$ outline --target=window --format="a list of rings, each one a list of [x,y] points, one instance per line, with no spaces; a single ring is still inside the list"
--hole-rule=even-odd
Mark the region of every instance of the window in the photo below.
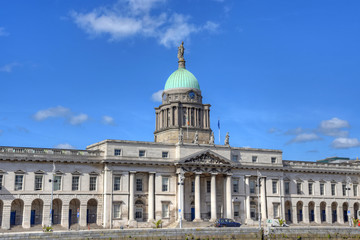
[[[165,192],[169,191],[169,178],[167,177],[162,177],[162,191]]]
[[[73,176],[72,179],[72,191],[76,191],[79,190],[79,176]]]
[[[255,193],[256,181],[254,180],[250,180],[250,193]]]
[[[146,154],[145,150],[139,150],[139,157],[145,157],[145,152]]]
[[[114,203],[113,206],[113,218],[121,218],[121,204],[119,203]]]
[[[135,219],[139,220],[140,218],[140,221],[143,217],[143,208],[139,208],[141,207],[137,208],[136,207],[135,214]]]
[[[324,183],[320,183],[320,195],[324,195],[325,190],[324,187],[325,187]]]
[[[276,163],[276,158],[275,157],[271,157],[271,163],[274,163],[272,164]]]
[[[3,180],[3,175],[0,175],[0,190],[2,190]]]
[[[297,194],[302,194],[302,184],[301,183],[297,183]]]
[[[114,149],[114,155],[117,156],[121,156],[121,149]]]
[[[97,180],[97,176],[90,176],[90,178],[89,191],[94,191],[96,190]]]
[[[143,191],[142,179],[141,178],[137,178],[139,179],[136,179],[136,191],[141,191],[139,192]]]
[[[239,205],[241,204],[234,204],[234,217],[239,217],[239,212],[240,206]]]
[[[195,189],[195,184],[193,180],[191,183],[191,192],[193,193]]]
[[[286,181],[285,183],[284,181],[285,187],[285,194],[290,194],[290,182]]]
[[[347,187],[346,189],[346,184],[342,184],[342,192],[343,196],[346,196],[346,191]]]
[[[277,194],[277,190],[278,186],[276,185],[278,185],[278,181],[277,180],[273,180],[272,183],[272,192],[273,194]]]
[[[113,190],[115,191],[119,191],[120,189],[120,181],[121,177],[120,176],[116,176],[114,177]]]
[[[234,155],[236,154],[232,155],[232,161],[238,161],[238,155]]]
[[[53,185],[54,191],[55,191],[61,190],[61,176],[54,176],[54,180]]]
[[[169,203],[162,203],[162,218],[169,218]]]
[[[336,186],[335,183],[332,183],[331,186],[331,192],[332,196],[336,196],[335,195]]]
[[[257,162],[257,156],[252,156],[252,161],[253,163]]]
[[[168,158],[168,152],[162,152],[162,158]]]
[[[357,193],[357,187],[358,187],[355,183],[353,186],[353,195],[355,196],[359,195]],[[1,182],[0,185],[1,187]]]
[[[308,187],[309,195],[313,195],[313,183],[308,183]]]
[[[40,190],[42,190],[43,180],[43,176],[41,175],[35,175],[35,191]]]
[[[273,208],[274,218],[278,218],[279,216],[279,203],[278,205],[277,203],[273,205]]]
[[[15,178],[15,189],[14,189],[15,191],[22,190],[23,182],[23,175],[16,175]]]
[[[211,181],[207,181],[206,183],[208,184],[206,186],[207,192],[208,193],[212,192],[211,191]]]
[[[239,191],[239,180],[238,179],[234,179],[233,182],[233,193],[238,193]]]

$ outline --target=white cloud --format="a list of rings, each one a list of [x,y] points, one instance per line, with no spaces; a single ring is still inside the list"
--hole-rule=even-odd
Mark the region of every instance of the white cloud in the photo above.
[[[167,1],[165,0],[129,0],[127,1],[118,1],[113,7],[102,7],[86,13],[80,13],[73,10],[70,14],[75,23],[79,27],[92,36],[109,35],[111,41],[120,40],[134,36],[151,37],[157,39],[159,43],[167,47],[176,46],[180,44],[180,42],[189,38],[191,34],[204,30],[212,32],[218,30],[219,24],[208,20],[204,25],[196,26],[190,22],[190,16],[174,13],[170,14],[164,11],[157,11],[157,14],[151,14],[151,10],[156,8]]]
[[[360,147],[360,141],[356,138],[350,138],[341,137],[334,139],[331,145],[333,149],[334,148],[338,149],[341,148],[347,148]]]
[[[0,27],[0,28],[0,36],[7,36],[10,34],[4,30],[6,29],[2,27]]]
[[[13,68],[20,65],[20,64],[15,62],[13,63],[7,64],[0,67],[0,72],[7,72],[9,73],[13,71]]]
[[[113,118],[109,116],[103,116],[102,119],[103,124],[108,125],[110,125],[115,126],[116,124]]]
[[[152,94],[152,101],[157,102],[162,102],[162,96],[163,90],[160,90]]]
[[[345,130],[341,130],[341,129],[346,128],[350,128],[350,124],[347,122],[349,121],[343,120],[335,117],[329,120],[325,120],[321,122],[319,127],[318,130],[321,133],[328,136],[339,137],[347,137],[349,133],[349,132]]]
[[[313,141],[320,140],[322,139],[317,135],[314,133],[301,133],[299,134],[288,142],[289,143],[300,143]]]
[[[32,116],[37,121],[41,121],[45,120],[49,118],[65,118],[70,124],[75,125],[79,125],[89,119],[88,115],[83,113],[76,115],[68,108],[67,108],[60,106],[56,106],[58,107],[54,107],[43,110],[40,110]]]
[[[62,143],[60,144],[59,144],[55,146],[54,147],[54,148],[65,149],[77,149],[75,147],[67,143]]]

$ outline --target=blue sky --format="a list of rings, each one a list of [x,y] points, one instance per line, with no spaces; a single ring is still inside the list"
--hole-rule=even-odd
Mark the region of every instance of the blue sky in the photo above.
[[[308,0],[281,1],[231,0],[187,0],[183,1],[167,0],[117,0],[90,1],[68,0],[16,1],[0,1],[0,146],[48,147],[70,147],[82,149],[91,144],[106,139],[115,139],[152,141],[155,122],[154,108],[160,104],[155,93],[163,88],[168,77],[177,67],[177,46],[184,40],[187,68],[198,78],[205,103],[211,103],[211,126],[217,138],[217,120],[221,121],[222,144],[226,131],[230,133],[231,146],[279,149],[283,150],[283,159],[311,161],[332,156],[340,156],[354,158],[360,155],[359,87],[360,67],[360,26],[360,1]]]

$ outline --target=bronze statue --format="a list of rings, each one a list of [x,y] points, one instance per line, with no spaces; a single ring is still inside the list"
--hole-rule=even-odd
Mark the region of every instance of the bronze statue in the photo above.
[[[184,44],[183,40],[181,44],[178,48],[178,55],[177,56],[179,60],[184,60],[184,47],[183,44]]]

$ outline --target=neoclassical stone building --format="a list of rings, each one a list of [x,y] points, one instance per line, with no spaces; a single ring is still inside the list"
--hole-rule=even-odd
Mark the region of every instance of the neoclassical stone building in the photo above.
[[[114,140],[106,140],[90,145],[84,150],[53,149],[17,147],[0,147],[0,225],[5,230],[17,225],[27,228],[38,225],[57,224],[67,228],[71,225],[77,223],[81,226],[94,223],[105,228],[117,228],[121,226],[140,227],[152,226],[154,220],[162,219],[165,225],[175,226],[180,219],[197,222],[214,220],[221,217],[232,218],[245,224],[252,225],[270,218],[283,218],[293,224],[348,224],[349,217],[357,217],[360,200],[358,195],[360,166],[358,161],[347,160],[310,162],[288,161],[282,159],[282,151],[278,150],[232,147],[227,136],[224,145],[214,145],[214,137],[210,128],[210,105],[202,103],[202,95],[197,78],[185,68],[184,50],[181,44],[178,55],[179,67],[168,79],[165,85],[162,104],[155,109],[156,123],[153,142]]]

